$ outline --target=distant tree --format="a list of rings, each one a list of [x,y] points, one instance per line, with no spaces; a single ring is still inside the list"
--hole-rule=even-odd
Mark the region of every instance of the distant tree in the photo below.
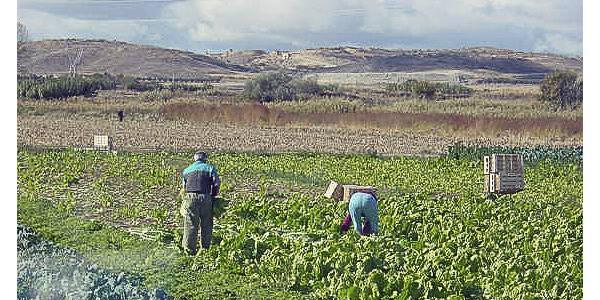
[[[545,76],[540,85],[540,100],[548,103],[555,107],[555,108],[563,110],[568,108],[573,109],[580,105],[583,101],[583,80],[576,73],[568,71],[555,71]]]
[[[289,100],[303,99],[322,94],[326,88],[332,88],[319,85],[315,79],[308,79],[296,78],[282,72],[267,72],[256,76],[256,77],[247,81],[244,87],[243,96],[248,99],[268,102],[282,100],[284,101]]]
[[[268,102],[276,100],[294,100],[295,95],[288,84],[293,78],[285,73],[279,72],[270,72],[268,73],[260,74],[253,79],[246,82],[244,89],[243,95],[250,99],[264,101]]]

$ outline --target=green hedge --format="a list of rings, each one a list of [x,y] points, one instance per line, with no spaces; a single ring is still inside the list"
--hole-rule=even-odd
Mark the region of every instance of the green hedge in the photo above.
[[[18,79],[17,93],[18,98],[41,99],[57,99],[75,96],[89,96],[98,90],[103,89],[114,89],[116,86],[116,82],[103,75],[95,75],[90,77],[76,76],[64,76],[53,78],[45,78],[32,76],[30,77]]]

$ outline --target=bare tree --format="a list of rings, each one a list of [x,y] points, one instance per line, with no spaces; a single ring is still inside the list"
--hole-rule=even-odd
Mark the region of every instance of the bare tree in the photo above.
[[[72,76],[76,75],[78,71],[78,67],[82,64],[82,59],[84,50],[83,48],[75,49],[73,54],[70,52],[68,39],[66,42],[65,40],[65,45],[67,60],[67,64],[69,67],[69,74]]]

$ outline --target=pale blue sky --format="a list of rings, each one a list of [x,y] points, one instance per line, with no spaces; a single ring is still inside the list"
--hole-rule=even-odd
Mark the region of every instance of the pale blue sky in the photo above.
[[[112,39],[202,52],[206,50],[216,51],[226,49],[294,49],[314,47],[346,45],[394,48],[457,48],[465,46],[492,46],[527,51],[535,51],[574,55],[582,55],[582,0],[517,1],[513,0],[307,0],[18,0],[18,19],[28,27],[32,39],[75,37]]]

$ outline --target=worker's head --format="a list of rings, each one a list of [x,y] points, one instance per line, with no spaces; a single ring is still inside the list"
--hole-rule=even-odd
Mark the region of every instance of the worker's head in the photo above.
[[[197,151],[194,155],[194,161],[206,161],[206,160],[208,157],[207,153],[202,151]]]

